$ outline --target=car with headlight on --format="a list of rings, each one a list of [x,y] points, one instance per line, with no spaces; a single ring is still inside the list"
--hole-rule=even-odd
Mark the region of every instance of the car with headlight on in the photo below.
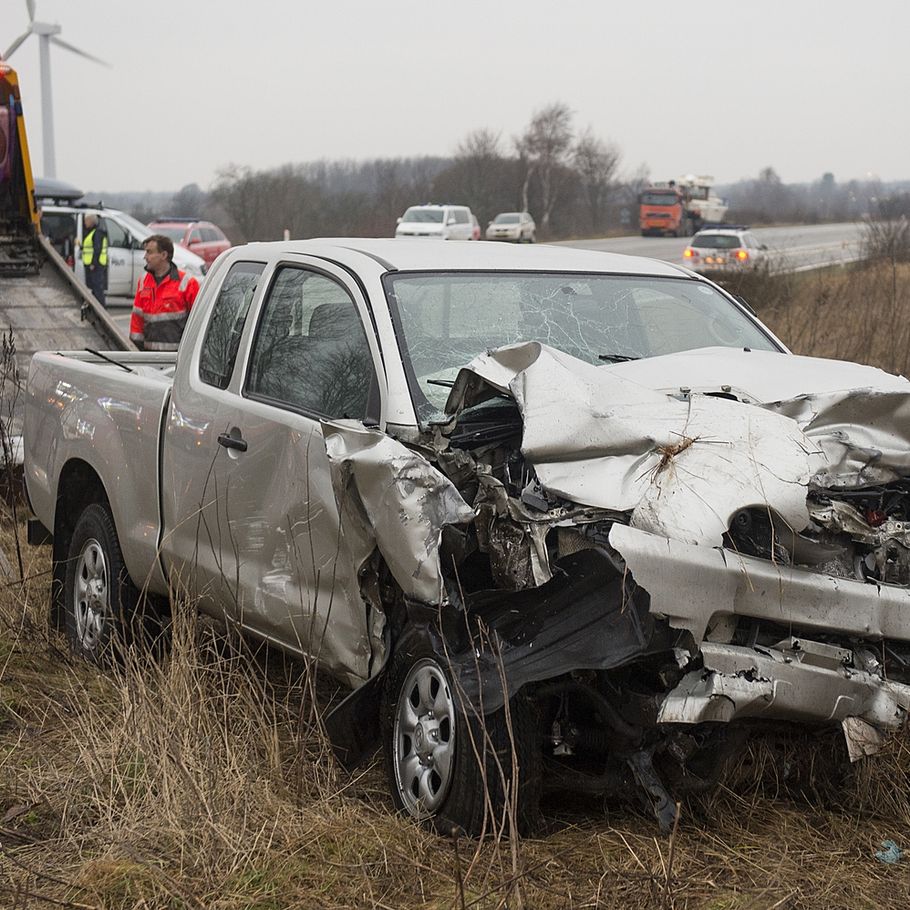
[[[485,234],[486,240],[501,240],[519,243],[523,242],[534,243],[536,239],[536,225],[530,214],[526,212],[508,212],[498,214],[488,225]]]
[[[177,353],[45,351],[32,356],[25,394],[25,483],[34,515],[28,540],[52,540],[51,616],[78,655],[97,661],[144,628],[179,595],[216,621],[318,664],[351,691],[324,720],[337,755],[349,765],[383,747],[392,804],[422,824],[477,835],[511,819],[532,828],[543,788],[607,795],[639,786],[664,830],[673,830],[679,798],[712,785],[750,730],[840,726],[850,755],[861,758],[906,723],[910,694],[910,381],[867,366],[793,355],[743,304],[710,280],[670,262],[562,247],[338,238],[251,244],[222,253],[201,288]]]
[[[704,229],[694,235],[683,253],[683,260],[685,265],[697,272],[725,272],[751,270],[768,264],[768,248],[745,226],[731,225]]]

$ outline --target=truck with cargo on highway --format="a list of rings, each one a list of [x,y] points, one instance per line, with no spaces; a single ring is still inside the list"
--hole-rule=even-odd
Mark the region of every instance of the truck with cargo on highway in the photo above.
[[[723,199],[712,192],[713,177],[687,175],[673,180],[653,183],[644,188],[640,194],[639,222],[642,236],[692,236],[707,223],[718,223],[722,221],[728,207]]]

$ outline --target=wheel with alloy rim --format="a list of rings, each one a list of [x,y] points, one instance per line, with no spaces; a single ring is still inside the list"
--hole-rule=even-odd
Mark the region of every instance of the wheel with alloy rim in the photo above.
[[[110,578],[108,566],[102,546],[96,539],[90,538],[85,543],[75,563],[75,586],[73,594],[73,614],[76,636],[82,648],[89,651],[94,650],[104,638],[106,625],[110,614],[109,598],[110,588]]]
[[[535,718],[529,703],[522,696],[510,699],[508,719],[503,708],[482,718],[462,709],[447,663],[434,653],[427,640],[413,637],[396,649],[389,664],[383,711],[383,744],[390,787],[396,807],[424,825],[445,835],[456,829],[473,837],[502,824],[507,793],[514,792],[511,782],[515,765],[518,769],[516,814],[520,830],[531,830],[538,819],[541,750],[536,740]]]
[[[423,659],[413,666],[405,679],[398,698],[394,721],[394,774],[399,798],[410,815],[421,820],[437,813],[449,792],[454,769],[455,739],[455,707],[447,679],[439,666],[432,659]]]
[[[64,594],[64,626],[71,650],[97,663],[103,663],[109,656],[115,640],[123,643],[126,619],[131,616],[136,604],[137,593],[128,576],[111,514],[106,504],[93,503],[83,511],[74,529],[68,556]]]

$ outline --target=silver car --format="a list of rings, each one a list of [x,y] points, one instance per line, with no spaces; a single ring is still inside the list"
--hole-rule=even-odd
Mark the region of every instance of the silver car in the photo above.
[[[702,230],[693,236],[683,254],[684,263],[695,271],[703,273],[714,272],[732,272],[751,271],[768,263],[768,248],[750,231],[744,226],[729,226]]]
[[[498,214],[488,225],[485,236],[487,240],[502,240],[520,243],[523,242],[534,243],[536,239],[536,225],[530,214],[526,212],[508,212]]]

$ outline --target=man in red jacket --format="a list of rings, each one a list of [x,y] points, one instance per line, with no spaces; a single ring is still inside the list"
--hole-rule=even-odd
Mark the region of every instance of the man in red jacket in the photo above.
[[[176,351],[183,333],[188,315],[199,290],[199,284],[195,278],[177,269],[173,262],[174,245],[170,238],[162,235],[151,235],[144,243],[147,274],[139,281],[133,307],[130,328],[130,337],[140,350],[153,351]]]

